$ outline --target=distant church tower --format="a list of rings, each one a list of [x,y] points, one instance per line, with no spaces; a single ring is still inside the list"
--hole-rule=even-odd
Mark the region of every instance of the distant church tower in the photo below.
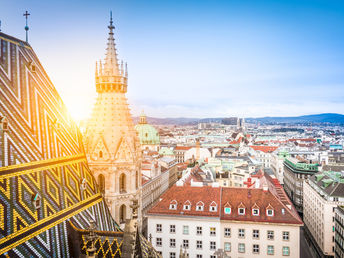
[[[96,65],[95,79],[96,83],[97,99],[90,119],[87,124],[84,140],[89,165],[100,187],[104,193],[106,201],[110,209],[112,215],[117,222],[124,223],[126,219],[131,218],[131,206],[133,198],[141,202],[140,190],[141,186],[141,158],[140,143],[132,119],[125,94],[127,91],[127,67],[123,68],[123,62],[119,65],[116,52],[113,29],[114,28],[111,14],[106,56],[104,62],[100,61]]]

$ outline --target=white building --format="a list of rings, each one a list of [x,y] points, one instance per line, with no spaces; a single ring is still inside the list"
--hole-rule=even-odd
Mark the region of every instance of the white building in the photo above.
[[[316,246],[324,255],[333,256],[335,252],[335,210],[337,206],[344,205],[344,181],[340,172],[319,172],[308,179],[303,185],[303,204],[304,222],[306,227],[317,246]]]
[[[202,258],[207,257],[216,257],[214,253],[220,249],[224,250],[229,257],[280,257],[287,256],[296,258],[300,256],[300,228],[303,224],[295,209],[279,184],[275,185],[269,180],[268,185],[258,189],[236,188],[209,186],[201,186],[201,184],[178,184],[169,189],[166,193],[162,195],[158,203],[148,211],[148,237],[156,250],[161,252],[164,257],[179,257],[181,245],[190,257]]]

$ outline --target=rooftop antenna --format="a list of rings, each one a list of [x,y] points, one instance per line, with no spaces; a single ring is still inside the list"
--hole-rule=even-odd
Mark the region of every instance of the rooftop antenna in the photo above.
[[[29,31],[28,22],[28,16],[31,15],[27,12],[29,11],[24,11],[26,12],[22,15],[25,16],[26,21],[26,25],[24,29],[25,29],[26,33],[26,43],[28,43],[28,29]]]

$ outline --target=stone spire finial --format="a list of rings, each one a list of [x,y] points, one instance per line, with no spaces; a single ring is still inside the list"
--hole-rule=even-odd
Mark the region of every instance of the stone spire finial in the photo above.
[[[107,45],[107,49],[104,67],[104,74],[110,76],[119,76],[119,68],[115,43],[113,29],[114,31],[115,27],[113,24],[112,16],[112,12],[110,12],[110,25],[108,26],[109,30],[109,36]]]

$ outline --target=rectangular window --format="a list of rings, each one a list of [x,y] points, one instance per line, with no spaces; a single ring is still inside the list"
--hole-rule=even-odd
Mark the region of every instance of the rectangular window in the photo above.
[[[197,235],[202,235],[202,227],[198,226],[197,225],[196,232]]]
[[[240,238],[244,238],[245,236],[245,229],[240,229],[239,228],[238,235]]]
[[[174,225],[170,225],[170,233],[176,233],[176,226]]]
[[[210,227],[210,236],[216,236],[216,228],[214,227]]]
[[[189,248],[189,240],[183,240],[183,248]]]
[[[210,241],[210,250],[216,250],[216,242],[214,241]]]
[[[183,234],[189,234],[189,226],[184,225],[183,228]]]
[[[225,242],[224,245],[224,251],[229,252],[231,251],[231,243],[229,242]]]
[[[289,247],[285,247],[285,245],[282,250],[283,257],[284,256],[289,256],[290,255],[290,251]]]
[[[289,232],[287,231],[283,231],[282,235],[282,239],[286,241],[290,240],[289,239]]]
[[[259,216],[259,209],[252,209],[252,215],[257,216]]]
[[[197,253],[196,258],[202,258],[202,254],[198,254]]]
[[[238,211],[239,215],[244,215],[245,213],[245,208],[239,208]]]
[[[274,255],[274,246],[270,245],[268,245],[267,248],[267,254],[270,255]]]
[[[224,208],[224,213],[226,214],[230,214],[231,212],[231,208],[227,207]]]
[[[170,246],[171,248],[175,248],[176,246],[176,239],[170,239]]]
[[[202,242],[201,240],[197,240],[196,243],[196,248],[198,249],[202,249],[202,245],[203,247]]]
[[[267,234],[267,239],[270,240],[274,240],[274,231],[269,231],[268,229]]]
[[[174,252],[170,252],[170,258],[176,258],[176,253]]]
[[[255,254],[259,254],[259,245],[257,244],[253,244],[253,253]]]
[[[243,243],[239,243],[238,246],[238,252],[241,253],[245,253],[245,244]]]
[[[162,238],[156,238],[156,246],[162,246]]]
[[[231,229],[229,228],[225,228],[224,231],[224,236],[226,237],[230,237],[231,235]]]
[[[255,239],[259,239],[259,230],[253,230],[253,238]]]
[[[156,224],[156,232],[162,232],[162,224]]]

